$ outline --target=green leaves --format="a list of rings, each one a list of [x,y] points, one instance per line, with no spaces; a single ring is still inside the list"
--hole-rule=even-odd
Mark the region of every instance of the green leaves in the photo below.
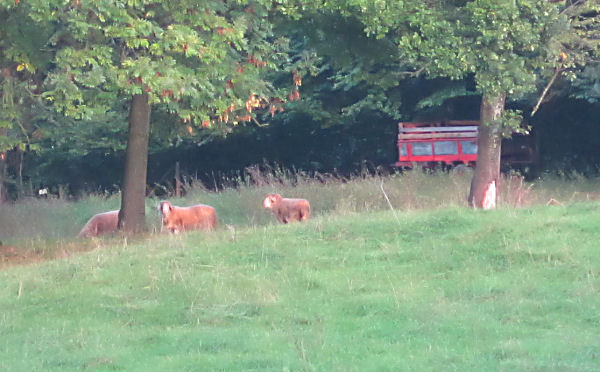
[[[528,125],[523,124],[522,110],[504,110],[502,115],[502,119],[503,137],[511,137],[513,133],[524,134],[529,134],[531,127]]]
[[[365,25],[365,32],[392,40],[398,47],[401,58],[399,62],[408,64],[432,77],[442,77],[460,79],[474,73],[478,90],[482,92],[504,92],[517,96],[535,89],[540,70],[555,67],[560,50],[557,41],[566,31],[566,16],[560,13],[559,5],[543,0],[477,0],[465,2],[382,2],[375,0],[358,0],[350,2],[347,9],[358,17]]]
[[[221,121],[233,123],[236,117],[249,115],[243,102],[253,95],[258,95],[261,108],[276,91],[263,81],[266,71],[281,66],[287,45],[274,40],[267,16],[272,5],[270,1],[235,1],[231,2],[211,1],[200,4],[194,1],[180,0],[113,1],[103,0],[88,2],[51,0],[43,1],[32,0],[28,5],[32,18],[39,21],[54,20],[58,26],[53,45],[58,50],[54,69],[48,74],[44,98],[65,114],[81,119],[90,118],[98,112],[109,109],[117,99],[141,93],[148,93],[151,104],[167,105],[166,111],[179,116],[185,124],[206,127]]]
[[[585,67],[581,74],[579,74],[578,78],[571,83],[575,89],[573,95],[577,98],[581,98],[593,103],[600,102],[600,65],[596,64],[594,65],[590,65]]]
[[[467,4],[464,8],[468,17],[463,23],[464,27],[463,31],[472,34],[471,55],[473,63],[472,69],[476,74],[478,88],[484,92],[505,92],[514,97],[535,90],[539,71],[554,67],[559,53],[554,42],[565,30],[559,27],[565,23],[557,6],[546,1],[534,0],[517,2],[505,0],[498,1],[476,0]]]
[[[472,91],[467,90],[464,83],[463,84],[459,83],[451,84],[451,85],[447,87],[439,89],[432,94],[421,100],[417,103],[416,108],[421,109],[431,107],[441,106],[446,100],[454,97],[474,95],[479,94]]]

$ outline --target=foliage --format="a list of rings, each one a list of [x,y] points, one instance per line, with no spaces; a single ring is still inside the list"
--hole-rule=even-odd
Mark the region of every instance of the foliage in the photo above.
[[[40,87],[44,74],[50,63],[53,54],[45,46],[53,31],[52,25],[48,22],[35,23],[33,27],[27,16],[27,12],[23,7],[13,11],[9,11],[0,7],[0,37],[0,152],[12,149],[16,147],[22,149],[28,148],[32,150],[37,148],[36,141],[41,135],[34,123],[36,101],[35,94]]]
[[[560,11],[569,19],[571,28],[569,32],[563,34],[560,41],[565,53],[561,58],[564,67],[570,79],[574,79],[578,71],[577,69],[589,65],[597,65],[600,54],[600,1],[596,0],[587,0],[585,1],[566,2],[564,8]]]
[[[600,103],[590,104],[587,100],[577,99],[568,99],[563,96],[554,98],[549,104],[543,106],[533,119],[536,137],[540,144],[540,155],[541,161],[545,168],[553,172],[568,173],[577,172],[589,175],[597,174],[600,169],[600,154],[597,150],[600,146],[600,127],[596,119],[600,114]]]
[[[478,92],[502,91],[515,99],[536,89],[540,77],[547,79],[557,67],[568,71],[573,67],[585,64],[597,49],[597,1],[581,1],[564,4],[540,0],[528,1],[457,1],[399,2],[392,4],[369,0],[346,2],[328,2],[327,6],[342,10],[347,14],[358,17],[363,24],[367,33],[392,42],[399,48],[398,64],[412,66],[414,73],[462,79],[473,75]]]
[[[519,113],[515,112],[504,115],[506,98],[518,98],[537,89],[539,78],[545,74],[554,75],[549,82],[553,82],[561,68],[571,63],[564,51],[561,42],[570,31],[571,19],[560,9],[561,5],[544,0],[485,0],[463,1],[399,2],[389,3],[377,0],[357,0],[346,3],[338,1],[321,3],[335,9],[341,9],[361,20],[365,27],[365,32],[381,38],[390,38],[400,51],[401,63],[412,67],[416,75],[423,73],[431,77],[444,77],[452,79],[463,79],[473,75],[476,89],[482,94],[480,122],[488,128],[480,127],[479,135],[478,160],[469,197],[470,204],[475,207],[484,207],[481,201],[486,199],[485,193],[489,184],[498,178],[500,170],[500,136],[502,132],[513,132],[520,128]],[[548,92],[545,88],[541,97]]]
[[[575,92],[572,94],[577,98],[585,99],[592,103],[600,102],[600,64],[586,66],[578,76],[577,79],[572,82]]]
[[[419,109],[427,108],[431,107],[442,106],[446,100],[456,97],[466,96],[473,95],[477,95],[478,93],[468,90],[463,82],[454,83],[454,82],[446,87],[442,87],[441,89],[437,90],[432,94],[420,100],[419,101],[416,106]]]
[[[330,171],[360,166],[359,157],[382,164],[393,162],[395,120],[452,116],[442,105],[457,97],[472,96],[502,86],[514,100],[541,89],[556,71],[573,79],[570,93],[595,103],[597,96],[598,13],[599,1],[463,1],[390,2],[369,0],[335,1],[232,1],[86,1],[30,0],[1,2],[0,13],[0,68],[10,71],[10,78],[0,75],[3,105],[0,115],[0,151],[17,145],[40,150],[36,158],[37,169],[26,169],[34,180],[73,184],[87,181],[97,187],[94,177],[79,178],[100,164],[112,169],[95,173],[102,176],[121,168],[113,166],[123,148],[129,95],[149,89],[152,100],[151,152],[175,146],[174,156],[189,145],[203,145],[216,139],[214,147],[189,162],[219,164],[219,168],[241,168],[268,159],[293,167]],[[504,113],[505,133],[529,130],[519,119],[530,110],[530,102],[519,101],[519,110]],[[238,149],[230,152],[221,138],[232,133],[231,124],[252,123],[231,143],[249,147],[247,163]],[[58,163],[81,164],[82,170],[63,170],[70,178],[59,178]],[[46,108],[36,101],[48,72],[45,88]],[[109,176],[103,183],[110,187],[116,181]],[[155,164],[162,174],[166,172],[163,164]],[[222,155],[212,149],[222,145]],[[51,112],[52,105],[63,112]],[[379,145],[365,145],[370,139]]]
[[[459,79],[473,76],[477,92],[488,94],[506,94],[514,99],[536,89],[539,77],[562,65],[561,54],[563,50],[559,41],[568,30],[568,17],[560,11],[559,5],[544,0],[516,1],[479,0],[467,2],[399,2],[394,6],[380,6],[378,1],[352,1],[355,7],[351,9],[365,25],[365,32],[393,40],[401,52],[400,63],[411,65],[415,73]],[[517,123],[509,121],[504,124]]]
[[[278,95],[274,88],[259,77],[265,68],[273,68],[285,62],[286,40],[273,37],[267,17],[269,2],[207,2],[203,4],[186,1],[97,1],[93,2],[27,1],[31,19],[40,22],[51,20],[57,24],[57,30],[51,41],[56,51],[56,68],[48,75],[44,97],[62,112],[78,119],[96,119],[112,109],[118,99],[145,92],[149,94],[151,104],[163,105],[166,112],[178,115],[184,123],[187,131],[192,133],[200,128],[212,127],[216,130],[225,131],[228,123],[236,123],[249,120],[256,108],[275,104],[271,99]]]
[[[53,25],[49,22],[30,23],[32,21],[28,16],[29,9],[25,6],[19,7],[12,7],[11,4],[3,4],[0,7],[0,16],[3,21],[0,25],[0,49],[2,53],[0,56],[3,67],[11,67],[13,72],[18,72],[21,77],[30,77],[35,74],[48,68],[52,57],[52,52],[46,47],[48,40],[54,29]]]
[[[399,69],[391,57],[396,52],[389,44],[366,36],[356,20],[343,17],[336,13],[320,12],[313,9],[306,12],[297,20],[282,19],[277,22],[276,32],[289,35],[294,58],[304,61],[296,70],[303,76],[302,85],[302,100],[287,106],[286,111],[309,115],[322,122],[323,127],[346,123],[355,119],[361,113],[368,115],[374,112],[379,112],[391,117],[398,117],[401,100],[398,92],[398,80],[394,73]]]
[[[311,61],[307,68],[298,68],[304,77],[302,83],[302,99],[286,106],[286,111],[281,116],[290,115],[289,121],[299,113],[322,123],[323,128],[341,124],[348,125],[365,117],[379,116],[395,120],[414,117],[416,111],[426,108],[442,106],[448,99],[476,94],[465,81],[450,81],[441,79],[424,81],[413,79],[416,75],[408,71],[408,67],[402,63],[401,52],[389,38],[379,39],[365,34],[363,26],[359,20],[352,16],[345,16],[329,9],[316,9],[310,8],[301,13],[302,17],[295,21],[284,19],[277,23],[276,31],[290,36],[293,53],[299,57]],[[418,104],[419,99],[423,100],[422,105]],[[367,120],[363,125],[371,125]],[[438,88],[442,92],[436,95]]]

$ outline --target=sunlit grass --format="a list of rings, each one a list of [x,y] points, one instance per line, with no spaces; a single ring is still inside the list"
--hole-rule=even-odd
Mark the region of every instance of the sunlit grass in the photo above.
[[[466,173],[416,170],[387,176],[375,176],[371,174],[358,174],[350,179],[331,175],[309,174],[277,168],[249,168],[245,177],[232,178],[219,182],[229,186],[216,193],[196,180],[186,185],[186,197],[180,198],[168,198],[173,204],[183,206],[199,203],[209,204],[217,210],[220,228],[235,234],[236,229],[247,227],[259,227],[276,223],[274,217],[262,207],[262,200],[267,193],[276,192],[288,197],[298,197],[310,200],[312,207],[312,216],[348,216],[373,211],[392,210],[396,215],[404,211],[427,210],[451,207],[465,207],[472,173]],[[0,210],[0,266],[19,264],[43,259],[64,258],[81,251],[88,251],[104,244],[112,244],[111,240],[81,240],[74,238],[87,220],[94,214],[120,208],[120,195],[91,195],[75,202],[55,199],[26,199],[14,204],[4,204]],[[562,204],[599,199],[600,182],[573,174],[560,177],[547,177],[524,183],[520,178],[507,177],[502,180],[499,189],[499,208],[512,209],[537,205]],[[160,198],[147,198],[146,203],[146,213],[149,233],[148,238],[160,231],[160,217],[157,208]]]
[[[274,219],[262,206],[262,201],[267,193],[276,192],[288,197],[307,198],[311,203],[313,216],[328,215],[343,215],[392,209],[396,211],[424,210],[465,205],[472,175],[469,171],[464,174],[416,170],[389,176],[358,175],[349,179],[328,175],[311,175],[279,169],[260,172],[251,168],[246,178],[225,180],[221,183],[232,185],[216,193],[198,182],[192,182],[187,188],[186,196],[182,198],[164,197],[176,205],[183,206],[200,203],[208,204],[216,208],[220,226],[262,226],[274,223]],[[120,208],[120,195],[107,196],[90,196],[75,202],[52,199],[29,199],[13,204],[4,204],[0,210],[0,239],[3,243],[32,246],[62,244],[73,239],[89,218],[94,214]],[[549,176],[521,184],[515,179],[506,178],[499,190],[499,207],[508,209],[538,205],[544,205],[552,199],[561,204],[600,199],[600,180],[571,175],[563,178]],[[145,204],[149,232],[160,231],[160,219],[157,209],[160,199],[150,197]]]
[[[133,241],[116,238],[98,241],[98,249],[63,259],[0,270],[0,371],[44,370],[49,371],[102,370],[147,371],[185,370],[452,371],[534,370],[547,371],[597,371],[600,358],[600,249],[600,204],[591,202],[559,206],[479,211],[457,206],[443,206],[435,210],[403,210],[341,213],[321,213],[309,222],[289,225],[253,224],[215,231],[141,237]]]

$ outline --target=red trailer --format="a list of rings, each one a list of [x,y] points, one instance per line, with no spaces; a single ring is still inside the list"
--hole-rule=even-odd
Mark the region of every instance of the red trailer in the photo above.
[[[477,159],[477,141],[479,121],[464,121],[451,120],[438,122],[400,122],[398,134],[398,149],[399,155],[398,160],[394,165],[398,167],[414,167],[417,163],[427,167],[436,164],[454,165],[461,164],[474,165]],[[531,136],[515,135],[512,139],[503,140],[502,149],[502,161],[504,165],[533,166],[537,160],[535,145]]]

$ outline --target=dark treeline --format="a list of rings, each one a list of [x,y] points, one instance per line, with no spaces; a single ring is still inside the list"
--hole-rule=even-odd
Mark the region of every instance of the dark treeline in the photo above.
[[[306,114],[297,114],[282,122],[272,123],[265,127],[244,127],[225,137],[219,137],[200,146],[193,143],[183,143],[175,147],[151,153],[149,158],[148,181],[149,188],[154,187],[154,192],[160,194],[172,186],[176,162],[180,164],[182,176],[199,180],[212,189],[231,184],[234,178],[243,179],[245,168],[256,165],[266,165],[308,172],[335,173],[341,175],[350,175],[365,165],[372,168],[379,166],[386,168],[396,160],[396,125],[394,120],[377,115],[362,115],[355,121],[325,128]],[[85,192],[113,192],[118,190],[123,171],[124,152],[116,152],[108,155],[100,151],[92,152],[80,158],[70,159],[61,151],[55,154],[47,153],[45,158],[30,156],[26,159],[28,172],[25,177],[37,184],[57,189],[59,185],[67,186],[70,193],[76,195]]]
[[[154,152],[149,157],[148,189],[159,195],[173,188],[174,165],[179,162],[183,178],[200,180],[209,189],[221,188],[249,175],[243,171],[248,167],[256,165],[273,166],[311,173],[318,172],[349,176],[363,169],[388,169],[397,158],[396,137],[396,120],[375,113],[360,115],[350,122],[324,128],[308,114],[287,115],[284,120],[276,119],[266,127],[242,126],[226,137],[220,137],[200,146],[193,143],[183,143],[177,146]],[[591,176],[597,175],[600,169],[600,126],[597,119],[600,115],[600,104],[591,104],[582,100],[560,98],[544,106],[530,121],[537,139],[540,162],[538,172],[562,173],[566,171]],[[118,190],[123,171],[123,152],[105,153],[96,151],[79,158],[72,158],[62,151],[44,153],[45,157],[27,156],[24,177],[32,182],[34,187],[45,186],[56,191],[61,184],[73,195],[89,192],[114,192]],[[413,120],[459,119],[472,118],[475,98],[461,98],[434,110],[418,112]]]

